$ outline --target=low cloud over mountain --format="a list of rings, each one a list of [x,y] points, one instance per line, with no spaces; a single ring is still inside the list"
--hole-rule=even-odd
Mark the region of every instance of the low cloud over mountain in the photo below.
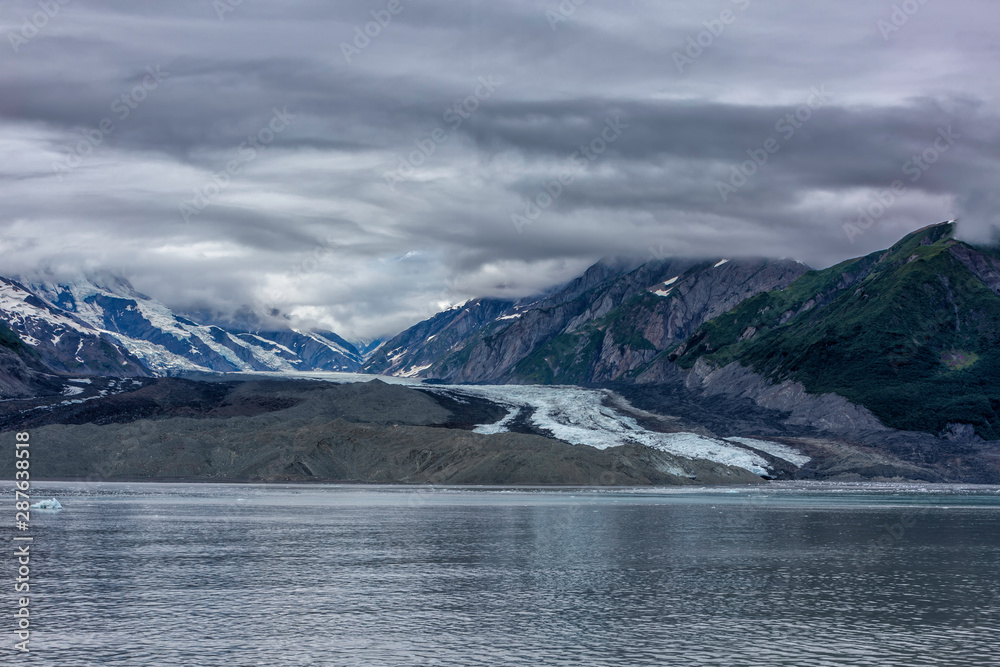
[[[279,5],[191,0],[142,7],[117,0],[53,4],[46,15],[35,1],[18,0],[3,14],[0,51],[0,183],[5,193],[0,235],[7,276],[47,267],[57,275],[85,269],[120,270],[141,289],[178,311],[280,310],[301,325],[317,324],[353,339],[391,335],[447,306],[474,296],[518,298],[572,278],[601,256],[791,256],[818,268],[889,245],[908,231],[934,221],[962,217],[965,238],[984,241],[997,224],[996,177],[1000,159],[996,44],[991,31],[1000,9],[985,2],[876,4],[858,1],[794,7],[752,1],[632,3],[626,16],[614,5],[585,2],[286,2]],[[530,219],[518,230],[511,216]]]

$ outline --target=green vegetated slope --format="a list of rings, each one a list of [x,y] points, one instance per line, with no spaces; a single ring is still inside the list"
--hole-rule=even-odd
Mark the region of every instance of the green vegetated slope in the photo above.
[[[890,249],[819,271],[810,271],[785,289],[760,294],[701,327],[693,336],[670,352],[668,358],[689,369],[701,357],[720,366],[735,360],[775,380],[800,380],[811,393],[834,392],[870,409],[889,427],[940,434],[951,423],[974,424],[977,433],[987,439],[1000,439],[1000,297],[962,263],[953,250],[979,251],[952,238],[954,224],[945,223],[912,233]]]
[[[626,345],[626,339],[619,330],[627,323],[645,320],[635,306],[647,296],[644,286],[654,278],[637,277],[632,281],[643,286],[640,295],[626,296],[636,288],[622,288],[619,282],[623,276],[613,276],[563,301],[557,300],[524,313],[525,320],[495,322],[483,327],[460,348],[437,363],[433,369],[442,375],[448,375],[468,364],[475,350],[493,349],[501,361],[506,347],[511,348],[509,337],[535,339],[525,350],[512,349],[514,356],[503,380],[541,384],[585,384],[591,382],[594,364],[603,347],[607,328],[611,325],[619,341]],[[564,332],[565,324],[586,312],[616,288],[626,293],[625,301],[605,316],[589,322],[570,332]],[[650,264],[624,276],[625,282],[633,275],[656,274],[666,269]],[[650,297],[646,305],[655,309],[657,297]],[[676,270],[681,274],[689,269],[686,263]],[[653,350],[653,345],[643,339],[642,346]],[[526,319],[538,324],[524,327]],[[629,339],[640,339],[641,335],[631,335]]]
[[[673,348],[711,318],[758,294],[789,285],[806,270],[805,265],[794,261],[745,258],[744,259],[688,260],[661,265],[649,264],[626,276],[632,288],[612,298],[591,299],[586,309],[595,316],[584,323],[576,320],[522,356],[513,369],[512,377],[519,381],[542,383],[583,383],[628,380],[663,351]]]
[[[14,352],[22,355],[30,352],[30,347],[24,344],[14,331],[4,322],[0,319],[0,347],[6,348]]]
[[[519,362],[514,369],[515,376],[519,381],[543,384],[582,384],[591,382],[595,364],[610,334],[610,343],[618,348],[619,354],[649,352],[655,353],[656,346],[644,337],[636,323],[645,322],[658,317],[663,317],[664,300],[645,292],[631,297],[604,316],[572,332],[559,334],[536,349]]]

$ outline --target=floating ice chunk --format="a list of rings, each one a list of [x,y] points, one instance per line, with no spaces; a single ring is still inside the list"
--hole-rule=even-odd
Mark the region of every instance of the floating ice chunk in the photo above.
[[[46,511],[59,511],[63,509],[59,501],[54,498],[40,501],[31,505],[31,509]]]

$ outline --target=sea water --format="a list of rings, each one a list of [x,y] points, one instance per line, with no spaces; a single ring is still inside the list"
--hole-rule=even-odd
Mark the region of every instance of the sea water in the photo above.
[[[16,564],[10,547],[0,561],[6,610],[0,617],[6,664],[45,665],[907,665],[1000,665],[1000,488],[917,485],[772,484],[762,488],[528,489],[120,483],[50,483],[34,485],[36,495],[60,499],[62,513],[31,515],[31,654],[13,654]],[[13,545],[13,508],[3,539]]]

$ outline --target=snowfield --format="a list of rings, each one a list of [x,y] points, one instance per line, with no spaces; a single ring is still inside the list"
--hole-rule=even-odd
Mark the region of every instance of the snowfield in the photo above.
[[[0,282],[0,310],[7,314],[7,323],[16,328],[20,326],[30,330],[32,322],[39,321],[49,324],[54,330],[72,330],[85,335],[96,336],[97,332],[93,331],[71,317],[47,309],[38,305],[32,294],[13,284],[6,282]],[[36,346],[38,340],[31,338]]]
[[[105,288],[82,278],[69,284],[39,283],[30,286],[37,297],[48,303],[52,310],[43,309],[27,299],[31,294],[10,283],[0,283],[0,309],[9,314],[13,323],[29,318],[43,319],[57,329],[52,344],[57,344],[62,335],[59,328],[71,328],[91,336],[108,335],[130,353],[139,358],[153,372],[170,374],[183,371],[211,371],[209,367],[221,360],[242,372],[261,368],[282,372],[295,372],[304,361],[293,349],[256,334],[230,331],[214,326],[197,324],[175,314],[167,306],[136,291],[124,281]],[[177,353],[175,349],[152,341],[157,340],[141,330],[135,337],[108,324],[105,308],[97,297],[112,299],[119,309],[123,301],[128,303],[123,309],[146,323],[154,336],[170,336],[188,346],[187,352]],[[290,330],[350,360],[352,353],[336,342],[316,333]],[[60,304],[67,294],[71,297],[73,316],[65,315]],[[206,357],[214,360],[204,366]]]

